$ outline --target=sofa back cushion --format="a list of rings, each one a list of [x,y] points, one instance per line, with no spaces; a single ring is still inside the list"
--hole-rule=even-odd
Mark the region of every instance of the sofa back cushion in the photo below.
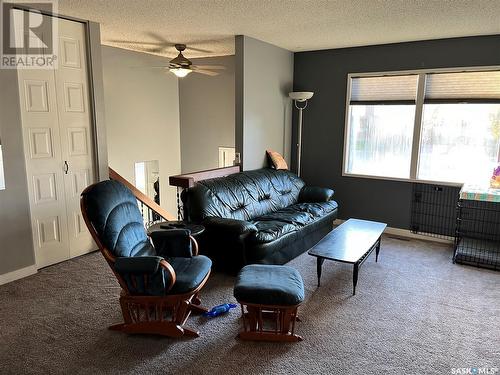
[[[254,218],[289,206],[296,203],[304,183],[297,175],[285,170],[265,169],[242,172],[224,177],[201,181],[185,193],[184,199],[190,220],[199,222],[208,217],[218,217],[242,220],[250,220]]]

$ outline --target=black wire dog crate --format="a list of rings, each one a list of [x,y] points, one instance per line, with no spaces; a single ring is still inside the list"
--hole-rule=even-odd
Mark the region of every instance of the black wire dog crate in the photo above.
[[[457,206],[457,214],[455,240],[455,248],[453,261],[457,263],[465,264],[500,270],[500,201],[490,201],[498,198],[488,193],[468,193],[464,187],[461,191]]]
[[[456,209],[460,188],[451,186],[443,186],[431,184],[415,183],[413,185],[411,209],[411,217],[410,230],[414,233],[442,239],[453,240],[455,235],[456,217]]]

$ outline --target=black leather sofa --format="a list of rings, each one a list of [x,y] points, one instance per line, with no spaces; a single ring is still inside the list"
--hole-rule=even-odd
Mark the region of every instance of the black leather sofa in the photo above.
[[[238,173],[224,177],[200,181],[193,187],[186,190],[182,195],[186,218],[189,221],[203,224],[206,229],[199,239],[201,252],[209,256],[214,262],[215,267],[230,272],[235,272],[245,265],[253,263],[268,264],[284,264],[310,248],[329,232],[337,215],[337,203],[332,200],[334,190],[317,187],[307,187],[302,179],[289,171],[266,169]]]

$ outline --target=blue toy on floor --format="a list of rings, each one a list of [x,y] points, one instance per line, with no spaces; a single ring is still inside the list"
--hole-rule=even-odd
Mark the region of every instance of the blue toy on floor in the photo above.
[[[214,307],[209,311],[203,314],[203,316],[212,318],[226,313],[230,311],[230,309],[235,308],[238,306],[235,304],[230,303],[226,303]]]

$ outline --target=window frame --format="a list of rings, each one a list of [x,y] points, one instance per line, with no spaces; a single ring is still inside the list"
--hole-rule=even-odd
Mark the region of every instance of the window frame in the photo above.
[[[494,66],[466,67],[424,69],[420,69],[393,71],[348,73],[347,80],[344,133],[344,138],[342,168],[342,177],[349,177],[406,182],[436,184],[447,186],[461,187],[464,183],[459,183],[435,180],[430,180],[418,179],[417,175],[419,163],[419,154],[421,138],[421,133],[423,125],[422,119],[425,95],[425,83],[427,74],[438,73],[450,73],[496,71],[500,71],[500,65]],[[349,138],[349,127],[351,92],[352,78],[374,77],[389,76],[397,76],[399,75],[418,75],[417,90],[415,100],[415,116],[414,120],[412,144],[410,168],[410,177],[406,178],[388,177],[384,176],[349,173],[346,171],[347,165]]]

